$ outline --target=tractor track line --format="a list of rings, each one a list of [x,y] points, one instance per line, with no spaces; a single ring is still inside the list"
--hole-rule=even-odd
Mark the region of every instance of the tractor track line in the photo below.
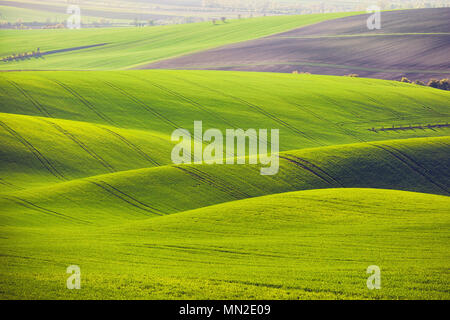
[[[109,129],[104,127],[99,127],[102,129],[108,132],[119,139],[139,154],[146,160],[150,162],[156,166],[160,166],[161,165],[157,162],[147,154],[144,151],[134,144],[118,133],[113,131]]]
[[[184,82],[205,90],[215,93],[217,93],[217,92],[210,88],[199,84],[189,80],[177,77],[175,78]],[[231,127],[229,128],[239,129],[241,129],[240,128],[230,123],[222,117],[217,116],[217,118],[223,121]],[[266,143],[266,144],[269,142],[264,139],[261,139],[261,137],[256,136],[257,140],[259,138],[261,142]],[[219,94],[221,94],[220,91]]]
[[[113,173],[117,171],[100,156],[96,153],[88,148],[86,145],[73,135],[69,132],[61,127],[57,124],[49,121],[44,121],[51,125],[58,131],[75,143],[93,158],[97,161],[103,166],[110,172]]]
[[[314,142],[323,147],[323,144],[319,142],[307,134],[296,128],[285,121],[268,112],[262,108],[243,99],[216,89],[208,88],[211,91],[240,102],[242,104],[246,105],[252,109],[263,115],[268,118],[282,126],[292,131],[298,135]]]
[[[328,179],[319,174],[312,169],[298,161],[289,157],[290,156],[279,156],[280,158],[285,160],[309,172],[323,181],[329,185],[332,186],[334,185],[334,181]]]
[[[0,126],[1,126],[9,133],[27,148],[50,173],[56,177],[61,180],[66,180],[64,176],[54,167],[48,159],[43,156],[41,152],[40,152],[29,142],[18,133],[11,128],[7,125],[4,122],[0,121]]]
[[[299,108],[299,109],[306,110],[308,114],[309,113],[313,115],[315,117],[320,120],[328,123],[332,125],[342,132],[344,134],[352,137],[356,140],[360,142],[365,142],[365,141],[349,130],[343,127],[338,124],[331,121],[327,119],[322,117],[316,113],[312,111],[307,107],[293,102],[289,102],[290,104],[295,106]],[[326,144],[322,144],[322,146],[326,146]]]
[[[104,83],[128,98],[129,99],[135,103],[142,106],[143,108],[173,128],[177,129],[181,127],[179,126],[170,120],[160,113],[155,110],[139,99],[129,93],[121,88],[109,82],[104,82]]]
[[[113,121],[110,119],[105,115],[99,111],[87,100],[75,91],[68,86],[57,80],[51,80],[56,83],[73,96],[77,99],[84,105],[97,115],[100,118],[106,122],[110,124],[114,125]]]
[[[393,149],[396,151],[390,150],[389,151],[389,147],[380,145],[371,144],[371,145],[387,152],[398,160],[404,164],[413,171],[420,175],[430,182],[430,183],[434,185],[445,192],[447,194],[449,194],[449,191],[448,191],[446,186],[444,186],[439,183],[434,181],[432,177],[429,177],[429,174],[425,171],[421,171],[422,167],[416,164],[407,158],[408,157],[402,158],[402,156],[398,154],[397,155],[398,149]],[[416,167],[418,166],[419,168]]]
[[[198,180],[215,188],[227,194],[233,198],[245,198],[250,197],[244,193],[240,192],[239,190],[235,190],[219,183],[215,181],[205,173],[199,170],[193,170],[191,171],[184,167],[175,166],[174,168],[176,168],[180,170],[185,173],[186,173],[194,178],[194,180]],[[192,169],[194,168],[189,168]]]
[[[91,224],[91,223],[80,219],[71,217],[45,208],[41,207],[26,200],[15,196],[2,196],[3,198],[8,200],[18,205],[20,205],[26,208],[50,215],[56,217],[71,221],[75,221],[79,223],[86,224]]]
[[[344,185],[338,181],[338,180],[318,166],[309,161],[306,160],[302,158],[300,158],[294,155],[285,153],[285,156],[289,157],[309,168],[314,171],[315,169],[316,175],[318,171],[319,172],[333,182],[341,187],[344,187]]]
[[[229,122],[224,118],[210,111],[205,107],[197,102],[187,97],[180,93],[163,86],[152,82],[150,82],[152,85],[169,94],[181,100],[183,100],[205,112],[223,122],[229,126],[235,128],[235,126]],[[193,84],[189,81],[185,80],[185,82]]]
[[[144,211],[155,215],[161,216],[164,215],[157,210],[141,202],[121,191],[102,181],[94,182],[96,181],[89,181],[90,183],[95,185],[113,196],[119,199],[132,206]]]
[[[24,97],[31,102],[36,109],[42,114],[45,116],[43,117],[51,117],[50,113],[37,101],[18,84],[17,83],[13,81],[7,80],[10,84],[16,88],[19,92],[21,92]]]

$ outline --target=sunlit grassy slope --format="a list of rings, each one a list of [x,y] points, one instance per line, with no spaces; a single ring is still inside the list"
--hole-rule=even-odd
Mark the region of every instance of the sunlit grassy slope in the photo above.
[[[93,72],[9,72],[0,74],[0,298],[411,298],[448,298],[448,227],[449,145],[448,128],[375,132],[368,129],[403,125],[447,123],[449,116],[449,92],[397,82],[324,76],[196,71],[141,71]],[[261,176],[258,165],[172,165],[170,133],[177,128],[193,129],[194,120],[202,120],[204,129],[251,128],[280,129],[280,172],[274,176]],[[366,267],[373,264],[382,266],[383,291],[371,292],[366,287]],[[82,291],[67,291],[65,268],[73,263],[82,267]]]
[[[102,70],[121,69],[180,55],[228,44],[257,38],[332,19],[353,15],[358,13],[333,13],[295,16],[283,16],[233,20],[215,25],[210,22],[203,23],[137,28],[120,28],[65,30],[0,30],[0,58],[14,53],[29,52],[39,47],[42,52],[47,51],[99,44],[108,44],[101,47],[48,55],[41,58],[14,62],[0,63],[0,70],[25,70],[29,69],[52,70]]]
[[[382,299],[448,299],[449,225],[449,197],[388,190],[360,189],[330,189],[298,192],[245,200],[107,228],[73,227],[69,229],[45,227],[39,228],[2,228],[1,249],[2,276],[0,280],[3,298],[45,298],[156,299],[355,299],[373,298]],[[82,274],[82,290],[66,290],[66,267],[72,264],[80,265]],[[381,289],[371,291],[366,288],[366,270],[369,265],[381,266],[382,278]]]
[[[395,82],[323,76],[194,71],[190,72],[172,71],[122,72],[17,72],[0,74],[0,134],[2,145],[0,170],[4,184],[0,185],[0,190],[10,191],[103,174],[171,164],[170,154],[174,143],[170,141],[170,134],[177,128],[193,129],[194,120],[202,120],[204,129],[219,128],[224,132],[228,128],[280,129],[280,150],[284,151],[351,143],[448,135],[448,128],[374,133],[368,129],[413,124],[446,123],[448,119],[450,92]]]
[[[140,169],[85,178],[38,188],[32,188],[0,194],[0,207],[4,209],[0,219],[1,224],[6,226],[75,225],[109,225],[130,220],[140,220],[247,198],[292,191],[331,188],[377,188],[394,189],[450,195],[449,187],[450,182],[448,157],[450,137],[411,139],[308,149],[280,153],[280,169],[277,175],[271,177],[261,176],[258,166],[218,165],[197,165],[165,166],[156,168]],[[5,175],[6,181],[20,182],[16,176]]]

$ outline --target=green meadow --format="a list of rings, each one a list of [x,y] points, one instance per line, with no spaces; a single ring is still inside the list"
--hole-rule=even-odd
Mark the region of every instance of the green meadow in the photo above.
[[[328,76],[208,71],[88,71],[5,72],[0,74],[0,254],[0,297],[4,299],[448,299],[449,229],[449,128],[426,128],[426,125],[448,123],[450,94],[446,91],[392,81]],[[169,136],[178,127],[192,131],[195,120],[202,120],[204,129],[211,128],[267,128],[280,130],[280,169],[276,176],[260,176],[259,165],[240,165],[172,164],[170,156],[175,143]],[[376,264],[382,269],[382,290],[368,290],[366,268]],[[68,265],[80,265],[82,277],[82,290],[67,290]],[[374,132],[369,129],[404,127],[421,124],[422,128]]]
[[[37,30],[0,30],[0,57],[37,50],[60,52],[0,64],[0,119],[0,299],[443,299],[450,300],[450,199],[450,126],[450,92],[408,83],[373,79],[302,74],[169,70],[131,70],[155,61],[258,38],[333,19],[355,15],[360,13],[336,13],[328,14],[278,16],[156,27]],[[203,131],[213,128],[225,133],[227,129],[279,129],[279,169],[277,175],[261,175],[262,164],[250,164],[250,159],[261,159],[261,150],[244,155],[245,164],[174,164],[170,155],[178,142],[171,139],[174,130],[183,128],[193,132],[195,121],[202,121]],[[0,7],[2,18],[48,19],[50,14]],[[69,265],[81,267],[81,290],[69,290],[66,285]],[[381,289],[369,291],[367,267],[374,265],[381,268]],[[93,46],[69,51],[64,49]],[[231,158],[227,149],[222,156]]]
[[[56,30],[0,30],[0,57],[5,57],[17,53],[30,52],[40,47],[41,52],[100,44],[105,44],[104,46],[68,52],[62,52],[46,56],[19,61],[14,61],[0,64],[0,70],[108,70],[125,69],[167,58],[186,54],[225,45],[262,37],[327,20],[353,15],[358,13],[332,13],[325,14],[280,16],[234,20],[229,20],[225,23],[220,22],[215,25],[210,22],[138,28],[134,27],[124,28],[81,29],[77,30],[60,29]]]

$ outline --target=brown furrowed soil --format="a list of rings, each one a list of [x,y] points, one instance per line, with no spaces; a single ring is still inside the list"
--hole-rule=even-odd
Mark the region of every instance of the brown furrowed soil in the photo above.
[[[440,8],[381,12],[381,30],[368,30],[366,22],[369,15],[353,16],[324,22],[268,37],[226,46],[180,57],[161,61],[140,67],[140,69],[198,69],[275,72],[308,72],[316,74],[339,75],[357,74],[363,77],[397,80],[404,76],[414,80],[428,81],[433,78],[446,78],[450,76],[450,8]]]

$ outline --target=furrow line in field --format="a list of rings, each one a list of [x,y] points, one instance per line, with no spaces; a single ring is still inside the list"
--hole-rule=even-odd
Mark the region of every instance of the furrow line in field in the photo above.
[[[80,219],[68,216],[58,212],[41,207],[31,202],[21,198],[14,196],[0,196],[18,205],[20,205],[26,208],[40,212],[49,215],[67,220],[71,221],[75,221],[79,223],[85,224],[89,224],[91,223]]]
[[[335,182],[324,177],[310,168],[304,164],[296,160],[291,158],[287,155],[285,156],[281,156],[280,154],[280,158],[285,160],[296,165],[297,166],[309,172],[315,176],[329,185],[333,186],[335,183]]]
[[[316,113],[312,111],[308,108],[304,106],[297,103],[292,103],[290,104],[294,105],[299,108],[305,110],[309,113],[311,114],[318,119],[322,121],[327,122],[335,127],[343,133],[347,135],[351,136],[360,142],[366,142],[360,138],[355,134],[349,130],[327,119],[322,117]]]
[[[342,105],[341,105],[338,103],[333,99],[324,95],[317,93],[315,93],[313,94],[324,100],[342,109]],[[346,108],[345,111],[349,112],[351,114],[355,117],[358,118],[362,118],[359,114]]]
[[[222,186],[222,187],[227,189],[232,192],[238,194],[239,197],[242,197],[247,198],[251,196],[248,194],[230,186],[226,183],[222,181],[218,178],[212,176],[207,173],[200,170],[194,167],[189,168],[194,172],[202,176],[210,181],[214,184],[218,186]]]
[[[177,129],[181,127],[179,126],[169,119],[157,111],[152,108],[142,101],[121,88],[109,82],[104,81],[104,83],[122,94],[135,103],[142,106],[143,108],[173,128]]]
[[[37,101],[18,84],[16,82],[8,80],[9,83],[13,86],[20,92],[21,92],[24,97],[31,102],[36,109],[42,114],[46,117],[51,117],[50,113]]]
[[[97,161],[110,172],[113,173],[117,171],[113,168],[113,167],[94,151],[89,149],[86,145],[72,134],[57,124],[49,121],[45,121],[48,123],[54,127],[54,128],[76,144],[93,158]]]
[[[414,103],[421,105],[424,109],[432,112],[442,117],[443,116],[447,116],[439,112],[435,110],[429,106],[426,105],[421,102],[420,101],[413,98],[407,95],[397,92],[396,91],[396,95],[399,96],[403,97],[408,100],[412,101]]]
[[[389,108],[386,104],[381,102],[367,94],[365,94],[359,91],[356,91],[347,89],[346,91],[349,92],[351,92],[355,94],[363,97],[373,102],[377,108],[378,109],[382,112],[384,111],[383,109],[378,106],[379,105],[381,104],[394,115],[395,119],[399,119],[400,120],[403,118],[401,113],[400,113],[393,109]]]
[[[185,167],[176,166],[173,168],[176,168],[186,173],[191,176],[196,180],[198,180],[215,188],[225,193],[234,198],[245,198],[250,197],[244,193],[243,193],[238,190],[233,189],[223,184],[217,183],[219,182],[212,180],[216,178],[212,178],[208,176],[208,175],[203,172],[199,170],[193,170],[192,166],[190,170]]]
[[[198,87],[204,89],[202,90],[207,90],[213,92],[213,93],[221,95],[225,97],[231,98],[240,102],[241,103],[243,103],[248,106],[252,109],[256,109],[253,107],[259,108],[261,107],[255,106],[254,107],[249,105],[250,103],[244,100],[240,101],[237,99],[241,99],[220,91],[200,84],[189,80],[177,78],[178,79],[190,84]],[[229,124],[232,128],[238,129],[239,127]],[[261,142],[266,143],[268,142],[265,139],[261,139]],[[310,140],[315,140],[311,137],[309,137]],[[273,119],[269,117],[272,121],[277,121]],[[264,114],[263,115],[267,117],[267,116],[268,115]],[[261,110],[257,112],[261,113]],[[305,133],[302,134],[305,135]]]
[[[108,132],[119,139],[128,146],[142,156],[142,157],[156,166],[160,166],[161,165],[152,158],[136,145],[134,144],[118,133],[111,130],[107,128],[102,127],[100,128]]]
[[[0,126],[1,126],[9,133],[27,148],[50,173],[59,179],[64,180],[65,180],[65,177],[52,165],[50,161],[29,142],[18,133],[7,125],[4,122],[0,121]]]
[[[132,206],[149,213],[161,216],[164,215],[156,209],[149,206],[141,202],[136,199],[103,181],[88,181],[93,184],[115,197],[119,199]]]
[[[69,93],[76,98],[84,105],[97,115],[100,118],[106,122],[110,124],[114,124],[112,120],[110,119],[105,115],[96,109],[92,103],[91,103],[79,94],[68,86],[57,80],[52,81],[56,83]]]
[[[181,100],[183,100],[205,112],[230,126],[231,127],[235,127],[234,125],[229,122],[224,118],[220,116],[216,113],[214,113],[208,110],[203,106],[197,102],[187,97],[180,93],[163,86],[162,85],[151,82],[149,82],[149,83],[163,91]]]
[[[390,150],[389,146],[382,145],[370,144],[373,146],[383,150],[387,152],[394,157],[404,164],[413,171],[422,176],[432,184],[434,185],[445,192],[445,193],[449,194],[447,187],[438,182],[434,181],[434,178],[429,174],[427,170],[417,164],[413,161],[411,161],[409,157],[404,157],[406,156],[402,153],[398,153],[397,149]]]
[[[303,132],[299,130],[293,126],[266,111],[262,108],[247,101],[243,99],[221,91],[219,90],[204,86],[185,79],[182,80],[186,82],[190,83],[199,87],[210,91],[223,96],[239,101],[242,104],[246,105],[252,109],[267,117],[281,125],[285,127],[307,139],[311,140],[322,146],[324,145],[312,137]],[[235,128],[237,126],[231,126]]]
[[[345,186],[341,183],[335,178],[329,174],[321,168],[311,162],[293,155],[285,153],[284,155],[293,159],[297,162],[303,164],[304,166],[309,168],[317,173],[318,172],[325,177],[341,187]]]

